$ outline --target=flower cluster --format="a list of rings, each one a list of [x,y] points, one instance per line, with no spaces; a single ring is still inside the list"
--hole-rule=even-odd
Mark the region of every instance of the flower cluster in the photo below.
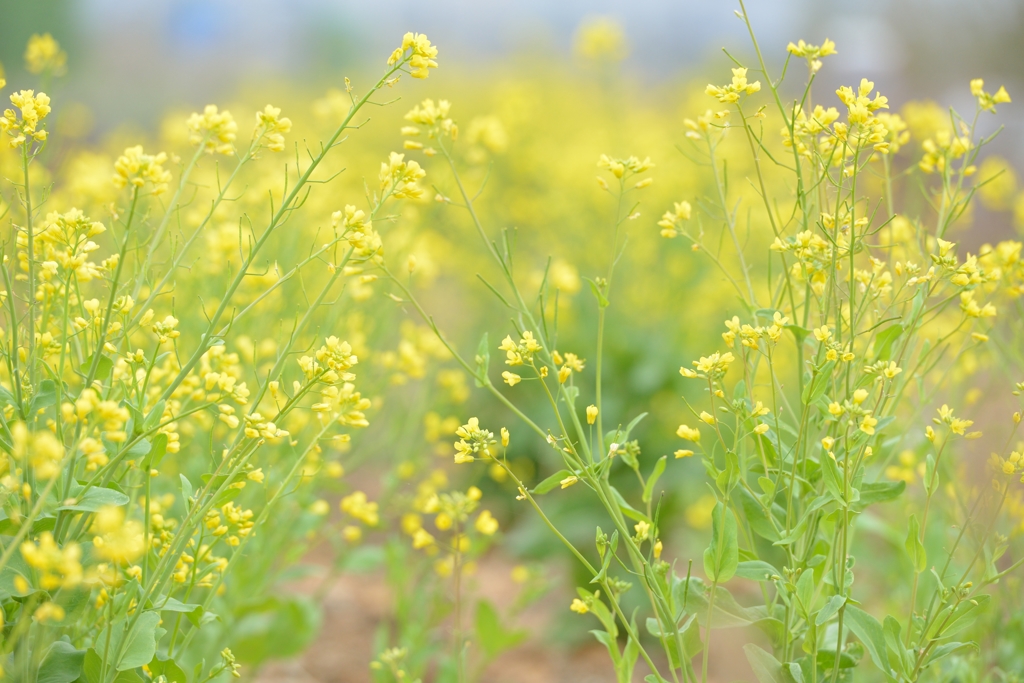
[[[795,44],[791,42],[787,45],[787,52],[796,57],[806,59],[811,73],[816,73],[822,66],[821,58],[836,54],[835,43],[827,38],[825,38],[821,45],[814,45],[806,43],[801,39]]]
[[[438,52],[437,47],[432,45],[426,35],[409,32],[404,35],[401,47],[395,49],[387,62],[390,67],[406,60],[411,68],[410,74],[413,78],[424,79],[429,76],[429,70],[438,66],[436,59]]]
[[[172,175],[162,167],[168,158],[166,153],[162,152],[155,155],[145,154],[141,145],[136,145],[125,149],[123,154],[116,160],[113,182],[116,187],[123,188],[129,185],[141,191],[148,186],[153,195],[162,194],[167,188]]]
[[[683,201],[674,203],[673,209],[664,213],[661,219],[657,224],[661,229],[660,233],[663,238],[673,238],[681,234],[680,224],[684,221],[690,220],[692,213],[692,208],[689,202]]]
[[[11,109],[6,109],[0,119],[0,133],[6,133],[10,138],[9,145],[14,149],[24,144],[30,139],[40,142],[47,140],[47,131],[40,125],[51,111],[50,99],[46,94],[41,92],[37,94],[32,90],[24,90],[11,94],[10,101],[20,111],[20,116]]]
[[[730,104],[739,102],[741,94],[751,95],[761,90],[761,85],[759,81],[749,82],[747,78],[747,69],[742,67],[732,68],[732,81],[724,86],[717,86],[709,83],[705,90],[706,94],[716,98],[720,103]]]
[[[39,74],[47,72],[55,76],[63,75],[66,70],[67,55],[50,33],[32,35],[28,41],[24,55],[26,70],[32,74]]]
[[[995,105],[999,104],[1008,103],[1012,101],[1004,86],[1001,86],[993,95],[984,90],[984,79],[971,79],[970,84],[971,94],[977,99],[978,105],[983,111],[987,111],[991,113],[996,113],[996,109]]]
[[[210,104],[205,107],[202,113],[193,113],[186,122],[189,132],[189,142],[194,145],[201,145],[204,151],[209,154],[216,153],[227,155],[233,154],[237,130],[237,124],[228,110],[219,111],[216,105]]]
[[[404,155],[392,151],[387,162],[382,162],[379,173],[380,189],[389,193],[393,197],[399,199],[417,199],[423,196],[423,189],[418,185],[418,181],[425,177],[426,173],[415,160],[406,161]]]
[[[293,124],[289,118],[280,116],[281,109],[268,104],[263,110],[256,113],[256,124],[253,135],[254,144],[258,146],[264,146],[268,149],[275,152],[283,151],[285,147],[284,140],[284,134],[290,132]]]
[[[480,427],[478,418],[470,417],[466,424],[459,427],[454,434],[460,438],[454,445],[456,452],[454,460],[456,464],[462,464],[473,462],[477,456],[488,458],[492,457],[491,448],[496,445],[493,433]]]

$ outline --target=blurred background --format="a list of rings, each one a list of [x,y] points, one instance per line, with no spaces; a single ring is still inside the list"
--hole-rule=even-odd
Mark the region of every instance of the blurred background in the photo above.
[[[68,54],[68,75],[48,85],[62,136],[99,152],[94,164],[105,183],[110,162],[125,145],[144,141],[148,149],[182,149],[184,117],[210,103],[232,108],[244,140],[252,112],[270,101],[297,122],[293,140],[317,140],[337,113],[345,76],[359,84],[375,77],[405,31],[425,32],[438,48],[440,67],[427,82],[401,83],[403,102],[382,111],[345,149],[347,172],[300,224],[310,236],[331,211],[362,195],[362,177],[373,177],[380,160],[399,145],[400,116],[423,97],[450,98],[468,140],[467,175],[474,184],[492,178],[479,204],[490,228],[520,227],[523,279],[535,287],[548,254],[553,255],[552,278],[563,294],[564,347],[591,359],[595,312],[582,279],[607,268],[610,207],[593,182],[597,154],[651,156],[657,165],[624,263],[608,341],[607,413],[625,422],[644,410],[651,414],[636,431],[648,458],[672,451],[684,393],[700,394],[680,380],[677,367],[721,347],[721,320],[742,310],[720,276],[682,240],[662,241],[653,223],[673,201],[710,195],[708,174],[678,153],[684,121],[712,106],[703,85],[728,81],[729,53],[750,66],[755,62],[744,25],[725,0],[636,0],[630,4],[600,0],[403,1],[279,0],[0,0],[0,57],[10,89],[36,86],[24,70],[23,51],[31,34],[50,32]],[[869,78],[897,112],[910,102],[930,100],[968,114],[975,108],[967,82],[978,77],[1024,101],[1024,0],[749,0],[748,10],[773,74],[779,74],[789,41],[833,39],[838,49],[817,77],[816,104],[837,105],[834,88]],[[587,582],[534,516],[519,513],[506,481],[477,481],[500,519],[506,543],[481,563],[477,583],[481,595],[506,608],[519,589],[510,578],[525,562],[554,586],[546,600],[522,614],[520,622],[534,637],[487,674],[486,681],[612,681],[604,652],[585,631],[591,626],[565,609],[573,585]],[[369,491],[391,465],[413,463],[420,470],[451,465],[451,428],[477,412],[487,427],[510,423],[506,413],[471,392],[440,406],[421,398],[447,375],[419,370],[408,358],[438,359],[424,339],[378,292],[360,303],[373,353],[368,364],[382,375],[384,410],[372,415],[370,433],[352,449],[368,467],[352,476]],[[472,276],[439,267],[447,262],[483,264],[472,226],[426,200],[405,209],[393,240],[420,259],[428,307],[465,352],[474,348],[484,328],[495,342],[507,333],[507,317]],[[393,596],[381,578],[348,573],[323,593],[324,623],[309,656],[261,672],[265,680],[363,681],[381,643],[379,626],[391,617]],[[983,133],[1006,127],[988,153],[1008,160],[999,188],[965,219],[959,237],[969,248],[1015,235],[1024,224],[1024,201],[1011,169],[1024,167],[1024,108],[1016,102],[981,120]],[[701,466],[692,459],[670,467],[665,513],[680,521],[678,537],[665,540],[678,557],[699,557],[711,516]],[[548,512],[573,541],[592,546],[595,509],[569,495],[547,499]],[[524,478],[535,481],[551,472],[550,452],[511,425]],[[581,47],[580,28],[604,17],[623,32],[608,54],[589,59]],[[943,109],[934,106],[916,119],[904,112],[916,142],[899,156],[896,168],[912,168]],[[730,681],[747,673],[726,651],[713,666],[714,681]],[[387,438],[388,419],[426,427],[410,444]],[[743,161],[732,167],[737,194],[745,193]],[[981,423],[985,405],[980,393],[967,401]],[[443,175],[425,161],[430,184]],[[756,223],[745,227],[760,246]],[[777,118],[769,118],[768,134],[777,133]],[[579,379],[587,393],[590,372]]]
[[[716,0],[639,0],[628,4],[603,0],[497,0],[489,2],[462,0],[353,2],[345,0],[157,0],[142,2],[125,0],[0,0],[0,60],[16,85],[24,45],[31,33],[49,31],[67,49],[73,72],[69,94],[93,108],[100,130],[128,121],[146,127],[171,105],[197,106],[243,85],[273,81],[319,85],[337,82],[367,55],[387,54],[397,37],[408,30],[423,32],[442,48],[443,70],[451,76],[475,70],[481,79],[494,70],[541,71],[553,60],[571,61],[574,34],[583,20],[595,15],[610,16],[623,27],[629,48],[623,67],[629,78],[649,86],[676,81],[727,63],[720,49],[728,45],[742,57],[748,52],[744,26],[733,14],[733,3]],[[1022,91],[1024,54],[1024,2],[1017,0],[869,0],[853,3],[832,0],[751,0],[748,6],[766,53],[780,59],[789,40],[832,38],[840,48],[822,76],[825,86],[870,78],[898,107],[906,99],[933,98],[948,105],[968,107],[970,96],[965,84],[972,77],[1005,84],[1011,93]],[[1018,160],[1024,152],[1024,130],[1020,115],[1010,115],[1002,142],[1006,154]]]

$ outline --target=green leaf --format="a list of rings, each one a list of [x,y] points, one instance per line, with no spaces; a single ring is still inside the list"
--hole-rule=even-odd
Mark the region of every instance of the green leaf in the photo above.
[[[37,390],[31,400],[28,414],[30,419],[33,419],[39,411],[55,404],[57,399],[56,383],[50,379],[45,379],[40,381]]]
[[[744,487],[740,487],[734,490],[738,497],[742,510],[747,522],[756,534],[774,543],[780,539],[779,533],[768,517],[763,505]]]
[[[527,631],[507,629],[502,626],[499,616],[493,605],[484,599],[477,603],[475,618],[475,625],[477,640],[489,658],[493,658],[502,652],[516,646],[526,637]]]
[[[281,659],[296,655],[310,645],[319,630],[322,618],[321,607],[308,598],[299,596],[285,597],[272,596],[242,609],[231,629],[228,645],[241,662],[255,665],[270,659]]]
[[[814,590],[813,579],[813,571],[809,569],[804,569],[796,583],[796,594],[803,616],[809,620],[809,617],[813,608],[813,594]]]
[[[187,678],[185,673],[175,661],[157,654],[148,666],[150,672],[154,680],[159,676],[163,676],[167,679],[168,683],[187,683]]]
[[[86,651],[77,649],[69,643],[64,641],[55,641],[49,648],[44,656],[38,672],[37,683],[70,683],[78,678],[81,674]]]
[[[897,323],[882,331],[875,337],[874,344],[876,360],[889,360],[893,344],[902,334],[904,329],[902,324]]]
[[[644,503],[650,502],[652,498],[654,487],[658,480],[665,470],[667,462],[667,456],[664,455],[659,458],[654,467],[652,472],[645,485],[642,497]]]
[[[109,653],[106,659],[118,672],[133,669],[149,663],[153,659],[156,649],[156,630],[160,620],[159,612],[147,611],[137,617],[123,618],[106,627],[97,638],[98,654]],[[108,641],[110,649],[106,650]],[[133,618],[134,626],[130,625]]]
[[[949,637],[971,626],[978,618],[983,610],[978,609],[990,601],[990,595],[977,595],[972,599],[962,603],[955,609],[943,628],[940,633],[935,634],[931,637]]]
[[[955,652],[965,649],[972,649],[976,652],[980,651],[978,644],[973,642],[950,642],[936,647],[924,661],[922,668],[926,667],[935,662]]]
[[[782,576],[782,573],[772,565],[766,562],[759,560],[753,560],[751,561],[742,561],[738,563],[735,575],[739,577],[757,581],[769,581],[771,576]]]
[[[608,486],[611,492],[622,513],[635,521],[643,521],[651,524],[652,520],[642,513],[631,506],[614,486]]]
[[[895,618],[890,615],[885,617],[883,628],[883,637],[886,648],[890,656],[887,658],[890,662],[894,661],[898,672],[906,676],[913,665],[913,652],[904,647],[901,636],[901,626]]]
[[[83,663],[82,677],[88,683],[142,683],[141,677],[133,670],[119,671],[112,681],[108,678],[105,682],[103,679],[101,671],[103,664],[102,658],[93,647],[86,651]]]
[[[744,652],[753,670],[755,675],[760,683],[787,683],[782,671],[782,666],[774,656],[754,644],[750,643],[743,646]]]
[[[826,489],[841,506],[846,507],[846,500],[844,494],[844,489],[845,485],[843,472],[839,468],[837,463],[833,457],[828,453],[824,453],[820,457],[822,477]]]
[[[881,625],[873,616],[854,605],[848,603],[845,609],[844,622],[855,636],[863,643],[875,665],[888,675],[891,671],[886,654],[885,636]]]
[[[819,611],[815,620],[816,626],[821,626],[832,618],[846,602],[846,597],[837,594],[832,596],[826,603],[824,607]]]
[[[898,482],[881,482],[862,484],[860,487],[860,498],[856,507],[861,510],[872,504],[890,501],[896,498],[902,494],[906,488],[906,484],[903,480]]]
[[[818,369],[811,382],[807,383],[804,387],[802,395],[802,402],[806,405],[811,405],[818,401],[826,392],[831,376],[835,361],[828,361]]]
[[[599,308],[605,308],[609,306],[609,302],[608,300],[601,291],[595,281],[589,278],[584,278],[589,284],[593,293],[599,304]]]
[[[193,487],[189,480],[185,476],[184,474],[180,474],[181,486],[182,494],[185,502],[186,510],[188,510],[191,506],[191,499],[193,495]]]
[[[562,480],[573,475],[571,471],[562,469],[546,478],[534,487],[532,493],[536,495],[544,495],[560,485]]]
[[[923,544],[920,539],[920,526],[915,514],[910,516],[908,527],[908,532],[905,543],[905,547],[917,574],[923,572],[927,566],[927,555]]]
[[[141,466],[144,472],[157,468],[160,464],[166,453],[166,449],[168,441],[166,433],[158,433],[153,439],[151,443],[151,447],[144,459]]]
[[[712,515],[712,540],[710,545],[704,552],[704,564],[705,572],[711,580],[720,583],[727,581],[734,576],[738,566],[738,556],[737,525],[734,513],[719,501],[714,508]]]
[[[107,506],[126,506],[130,500],[128,495],[114,489],[94,486],[86,490],[84,494],[76,502],[60,506],[58,510],[65,510],[87,512],[96,512]]]
[[[104,380],[108,377],[113,369],[114,365],[111,359],[101,354],[98,363],[94,379]],[[82,376],[86,377],[94,361],[94,354],[89,356],[85,359],[80,367]]]

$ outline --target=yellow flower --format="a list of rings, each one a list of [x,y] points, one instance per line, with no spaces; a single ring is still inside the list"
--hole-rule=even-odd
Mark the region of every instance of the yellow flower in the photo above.
[[[715,97],[720,103],[735,103],[739,101],[741,93],[749,95],[759,91],[761,86],[759,81],[749,82],[746,77],[747,69],[741,67],[732,69],[732,82],[723,86],[708,85],[705,91],[708,95]]]
[[[691,441],[698,444],[700,440],[700,433],[699,429],[690,427],[684,424],[679,426],[676,433],[681,438]]]
[[[167,154],[162,152],[155,155],[145,154],[141,145],[125,148],[124,153],[115,161],[115,173],[113,177],[113,182],[116,187],[121,188],[131,185],[141,191],[148,185],[151,189],[152,194],[159,195],[165,191],[172,177],[170,173],[163,168],[163,163],[167,162]]]
[[[66,70],[67,55],[49,32],[41,35],[33,34],[27,44],[24,56],[26,69],[29,73],[38,74],[47,71],[56,76],[63,75]]]
[[[93,524],[93,531],[98,534],[93,538],[94,552],[100,557],[116,564],[126,564],[132,562],[144,553],[143,527],[138,521],[125,519],[125,514],[122,508],[114,506],[106,506],[97,511]]]
[[[686,449],[679,449],[674,452],[675,459],[690,457],[694,455],[694,451]]]
[[[521,376],[517,374],[513,373],[509,371],[505,371],[502,373],[502,377],[505,383],[511,387],[517,385],[521,380]]]
[[[369,501],[365,493],[361,491],[356,491],[351,494],[343,498],[340,502],[340,507],[341,511],[347,514],[369,526],[376,526],[379,522],[378,503]]]
[[[862,418],[859,428],[864,434],[873,435],[875,432],[875,426],[879,423],[877,419],[869,415],[867,415]]]
[[[0,132],[5,133],[11,138],[9,143],[12,148],[19,147],[31,138],[38,142],[44,142],[47,138],[47,131],[40,126],[51,110],[49,97],[44,93],[35,94],[34,90],[23,90],[10,95],[10,102],[20,110],[20,117],[11,109],[5,110],[0,118]]]
[[[234,144],[238,126],[229,111],[218,112],[217,105],[210,104],[205,107],[202,114],[194,113],[190,116],[186,123],[189,130],[189,142],[194,145],[202,145],[205,152],[211,154],[215,152],[222,154],[229,155],[234,152]]]
[[[831,332],[827,325],[822,325],[822,326],[813,330],[813,333],[816,340],[822,343],[826,342],[832,337]]]
[[[578,477],[574,475],[561,479],[560,484],[560,488],[565,489],[575,484],[579,481]]]
[[[587,423],[591,425],[595,423],[598,415],[598,408],[594,405],[589,405],[586,409],[586,415]]]
[[[863,403],[869,396],[869,392],[864,389],[858,389],[854,391],[852,398],[854,404],[859,405]]]
[[[388,65],[393,66],[405,60],[411,68],[410,74],[413,78],[424,79],[429,76],[429,69],[438,67],[436,60],[438,52],[437,47],[432,45],[425,34],[408,32],[404,35],[401,47],[396,49],[389,58]]]
[[[72,588],[82,581],[81,548],[74,542],[66,543],[63,548],[58,547],[51,533],[47,531],[42,533],[37,542],[28,540],[21,543],[20,550],[27,564],[39,573],[39,586],[48,591],[62,587]]]
[[[473,417],[455,431],[460,440],[454,444],[456,450],[455,459],[456,464],[462,464],[472,462],[477,454],[488,458],[491,454],[490,447],[496,444],[492,432],[480,428],[478,418]]]
[[[576,35],[575,48],[576,52],[583,57],[596,61],[619,61],[625,58],[628,51],[624,34],[622,28],[615,20],[608,17],[596,17],[585,22],[581,25]]]
[[[263,110],[256,113],[256,124],[253,135],[255,145],[264,146],[271,151],[278,152],[285,150],[284,135],[291,130],[292,123],[289,118],[280,116],[281,109],[268,104]]]
[[[704,422],[709,425],[715,425],[717,419],[712,415],[706,412],[707,411],[702,411],[699,417]]]
[[[759,423],[753,430],[755,434],[762,435],[766,433],[769,429],[769,425],[763,423]]]
[[[435,539],[431,534],[421,527],[413,531],[413,537],[412,541],[414,549],[420,549],[430,547],[435,544]]]
[[[1012,101],[1004,86],[1000,86],[995,94],[990,94],[984,90],[984,83],[983,79],[973,79],[970,83],[971,94],[977,98],[979,107],[984,111],[988,111],[992,113],[996,113],[995,104],[1008,103]]]
[[[485,535],[489,536],[494,534],[498,530],[499,526],[498,522],[489,510],[483,510],[476,519],[474,526],[476,530]]]
[[[585,614],[589,612],[589,608],[585,602],[578,598],[574,598],[570,606],[570,610],[578,614]]]
[[[390,190],[391,195],[397,199],[413,199],[420,198],[423,194],[423,190],[417,183],[427,174],[415,160],[405,161],[405,155],[391,152],[387,162],[382,162],[379,173],[380,187],[381,191]]]

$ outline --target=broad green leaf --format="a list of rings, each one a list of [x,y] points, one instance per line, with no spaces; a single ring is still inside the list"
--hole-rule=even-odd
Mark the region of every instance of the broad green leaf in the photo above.
[[[889,360],[893,344],[902,334],[904,330],[902,323],[897,323],[882,331],[875,337],[874,346],[876,360]]]
[[[150,672],[154,680],[159,676],[163,676],[167,679],[168,683],[187,683],[187,678],[185,673],[175,661],[157,654],[148,666]]]
[[[477,603],[475,618],[475,627],[478,642],[489,658],[493,658],[502,652],[516,646],[526,637],[527,633],[522,630],[507,629],[502,626],[499,615],[492,604],[484,599]]]
[[[759,560],[752,560],[750,561],[742,561],[738,563],[735,575],[739,577],[757,581],[769,581],[771,576],[782,576],[781,572],[772,565],[766,562]]]
[[[848,603],[845,608],[844,622],[855,636],[863,643],[875,665],[880,669],[888,674],[890,670],[886,649],[885,636],[881,625],[873,616],[856,606]]]
[[[611,492],[622,513],[635,521],[643,521],[651,524],[652,520],[643,513],[637,510],[631,506],[614,486],[608,486]]]
[[[733,512],[719,501],[714,508],[712,515],[712,540],[710,546],[704,551],[704,566],[707,576],[713,581],[720,583],[727,581],[735,574],[738,564],[737,523]]]
[[[783,675],[782,666],[774,656],[752,643],[748,643],[742,648],[757,678],[760,683],[788,683]]]
[[[573,476],[571,471],[563,469],[553,474],[546,478],[533,488],[532,493],[536,495],[542,495],[552,490],[560,485],[562,481],[568,477]]]
[[[813,571],[809,569],[805,569],[801,574],[796,583],[796,595],[801,608],[802,613],[805,617],[809,618],[813,608],[813,594],[814,590],[813,577]]]
[[[181,486],[182,494],[185,502],[186,510],[191,507],[191,499],[193,495],[193,487],[191,483],[184,474],[180,474]]]
[[[668,457],[664,455],[659,458],[654,467],[653,470],[646,483],[642,497],[643,503],[648,503],[652,498],[654,487],[660,477],[665,470]]]
[[[816,626],[821,626],[834,616],[846,602],[846,597],[837,594],[830,597],[823,608],[819,611],[815,620]]]
[[[81,674],[86,650],[79,650],[69,643],[64,641],[55,641],[47,650],[39,667],[37,683],[70,683],[76,680]]]
[[[905,547],[917,574],[923,572],[927,566],[927,555],[923,544],[920,539],[920,527],[916,515],[911,515],[908,524],[908,532],[905,543]]]
[[[112,360],[106,356],[101,354],[98,361],[97,368],[94,379],[104,380],[110,375],[114,365]],[[86,377],[95,359],[94,354],[89,356],[85,359],[80,367],[82,376]]]
[[[57,509],[88,512],[96,512],[106,506],[126,506],[130,500],[128,495],[114,489],[94,486],[86,490],[84,494],[76,502],[63,505]]]
[[[913,653],[904,647],[901,636],[901,626],[895,618],[890,615],[885,617],[883,628],[883,638],[889,655],[888,659],[890,662],[894,661],[898,672],[906,677],[913,665]]]
[[[802,397],[802,402],[806,405],[811,405],[818,401],[825,393],[828,387],[835,361],[828,361],[818,369],[811,382],[807,383],[804,387]]]
[[[906,488],[906,484],[903,480],[898,482],[879,482],[863,484],[860,487],[860,498],[856,507],[861,510],[872,504],[890,501],[900,496]]]
[[[844,493],[845,486],[843,473],[839,468],[837,463],[833,457],[828,453],[824,453],[820,457],[822,477],[826,489],[841,506],[846,507],[846,499]]]
[[[160,620],[159,613],[155,611],[148,611],[136,617],[123,618],[106,627],[99,635],[96,641],[99,655],[107,654],[106,659],[118,672],[136,668],[148,663],[153,659],[156,648],[156,630]],[[106,649],[109,641],[109,650]]]
[[[45,379],[40,381],[37,389],[31,400],[28,415],[32,418],[41,410],[55,404],[57,399],[56,383],[50,379]]]

